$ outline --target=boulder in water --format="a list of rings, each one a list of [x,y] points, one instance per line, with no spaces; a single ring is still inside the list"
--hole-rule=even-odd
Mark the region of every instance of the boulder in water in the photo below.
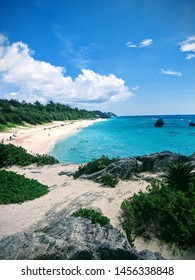
[[[164,122],[162,118],[161,118],[157,120],[155,124],[155,127],[162,127],[164,124]]]

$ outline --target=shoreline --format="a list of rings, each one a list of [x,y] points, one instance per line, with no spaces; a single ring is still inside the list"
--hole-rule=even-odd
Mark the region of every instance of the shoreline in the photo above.
[[[37,154],[45,154],[49,153],[58,141],[62,139],[66,139],[71,136],[75,134],[80,130],[93,124],[97,122],[103,121],[103,119],[98,118],[100,119],[81,120],[59,121],[55,121],[51,123],[40,125],[29,125],[24,127],[20,126],[12,128],[5,132],[0,132],[0,143],[2,140],[4,144],[12,144],[16,146],[20,146],[27,150],[28,153]]]

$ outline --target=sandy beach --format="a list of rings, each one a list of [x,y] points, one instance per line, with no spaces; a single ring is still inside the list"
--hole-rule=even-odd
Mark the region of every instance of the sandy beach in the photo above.
[[[32,125],[25,126],[20,126],[11,129],[5,132],[0,132],[0,143],[2,140],[5,145],[9,143],[13,144],[17,146],[21,146],[27,150],[27,152],[37,154],[45,154],[49,152],[54,146],[57,141],[61,139],[65,139],[70,136],[78,132],[79,130],[91,125],[96,122],[103,121],[102,119],[97,119],[93,120],[89,120],[67,121],[56,121],[48,124],[32,126]],[[10,139],[11,136],[11,141]]]

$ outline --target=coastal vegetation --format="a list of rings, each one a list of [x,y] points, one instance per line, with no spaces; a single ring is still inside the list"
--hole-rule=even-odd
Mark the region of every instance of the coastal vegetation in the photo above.
[[[118,178],[110,174],[106,174],[104,175],[98,180],[97,181],[103,185],[109,187],[113,188],[116,187],[117,183],[118,185],[119,180]]]
[[[26,178],[22,175],[17,174],[11,171],[1,170],[0,171],[0,204],[22,203],[22,202],[35,199],[48,193],[48,186],[44,185],[33,179],[30,179]]]
[[[33,125],[46,123],[54,121],[75,120],[83,119],[104,118],[109,118],[115,114],[108,112],[109,113],[104,113],[100,111],[88,111],[84,109],[72,108],[71,106],[58,103],[54,103],[53,101],[49,101],[46,105],[41,104],[38,100],[32,104],[33,103],[28,103],[24,101],[20,102],[18,100],[10,99],[12,100],[0,99],[0,130],[11,127],[15,125],[22,125],[28,123]]]
[[[98,223],[102,226],[109,224],[110,224],[110,219],[107,217],[101,214],[101,213],[94,210],[92,209],[82,208],[72,214],[75,217],[80,217],[87,218],[91,220],[92,224]]]
[[[147,189],[147,192],[140,191],[138,194],[134,194],[133,197],[124,200],[121,205],[122,213],[122,219],[121,223],[123,228],[130,243],[132,243],[137,236],[141,236],[149,239],[154,237],[168,244],[178,246],[176,247],[184,248],[195,245],[195,175],[193,171],[194,166],[188,162],[184,161],[180,158],[172,162],[168,165],[165,177],[165,179],[153,181]]]
[[[164,176],[169,187],[171,187],[184,192],[193,192],[193,188],[195,187],[195,174],[194,169],[195,171],[195,166],[189,162],[186,158],[182,157],[178,157],[178,159],[172,161],[168,164],[167,169],[165,176]]]
[[[16,165],[21,166],[26,166],[31,164],[42,165],[47,165],[54,164],[58,163],[58,160],[53,157],[54,156],[46,155],[38,155],[40,154],[35,155],[29,154],[25,149],[21,147],[17,147],[12,144],[7,144],[7,145],[0,143],[0,168],[5,167]]]
[[[83,165],[79,166],[79,168],[73,175],[74,179],[75,179],[83,175],[89,174],[93,174],[94,173],[102,170],[112,163],[117,161],[119,159],[117,158],[113,158],[111,159],[106,156],[102,155],[101,157],[97,159],[93,159],[93,160]]]

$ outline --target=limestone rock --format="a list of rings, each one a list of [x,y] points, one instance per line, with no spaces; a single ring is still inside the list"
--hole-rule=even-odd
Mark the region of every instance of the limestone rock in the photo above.
[[[161,255],[147,251],[147,253],[139,253],[134,249],[130,245],[124,236],[119,233],[119,231],[110,225],[102,227],[98,224],[92,224],[89,219],[81,218],[75,218],[68,214],[66,209],[64,209],[56,214],[48,212],[48,215],[33,228],[26,232],[19,233],[4,237],[0,239],[0,259],[7,260],[77,260],[126,260],[149,259],[162,259]]]
[[[140,250],[139,255],[141,260],[164,260],[164,259],[160,253],[158,252],[156,252],[154,253],[146,249],[141,251]]]
[[[33,229],[31,229],[27,232],[20,233],[5,237],[0,240],[0,259],[28,260],[43,259],[64,260],[62,259],[71,260],[94,260],[99,259],[103,260],[126,259],[139,259],[138,253],[130,246],[128,242],[118,231],[118,230],[109,225],[102,227],[98,224],[92,224],[90,220],[81,218],[75,218],[65,213],[67,212],[63,210],[52,217],[51,215],[42,221]]]
[[[146,155],[129,158],[122,159],[111,164],[101,171],[88,175],[83,175],[79,178],[95,180],[99,180],[103,175],[109,174],[118,177],[119,179],[126,180],[133,178],[136,175],[140,173],[147,172],[152,172],[156,173],[159,172],[163,172],[169,162],[177,158],[178,158],[178,154],[167,151],[163,151],[163,152]]]

